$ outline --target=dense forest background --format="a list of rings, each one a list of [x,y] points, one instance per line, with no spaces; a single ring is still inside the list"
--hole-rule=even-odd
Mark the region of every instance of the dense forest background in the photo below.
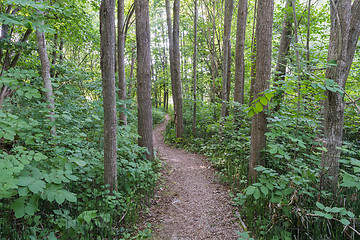
[[[357,239],[360,235],[360,179],[359,90],[360,62],[357,44],[360,32],[360,1],[342,0],[319,1],[223,0],[125,1],[97,0],[38,0],[0,0],[0,18],[1,24],[0,49],[0,239],[141,239],[151,236],[151,228],[137,229],[138,213],[148,206],[158,181],[161,164],[153,151],[151,130],[168,112],[172,119],[165,133],[166,140],[169,144],[206,155],[218,172],[220,178],[231,188],[234,204],[239,211],[239,223],[244,230],[239,239]]]

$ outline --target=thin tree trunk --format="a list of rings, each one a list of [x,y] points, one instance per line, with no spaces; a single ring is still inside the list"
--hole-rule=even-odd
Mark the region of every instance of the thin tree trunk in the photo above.
[[[296,132],[297,130],[300,112],[301,104],[301,77],[302,77],[300,61],[300,56],[298,48],[298,23],[296,15],[296,4],[295,0],[292,0],[292,8],[293,12],[294,28],[295,42],[296,62],[296,69],[297,69],[296,74],[298,85],[297,92],[298,98],[297,105],[297,109],[296,128]]]
[[[125,58],[124,54],[125,50],[125,43],[124,22],[124,0],[118,0],[118,55],[118,83],[119,89],[118,94],[119,100],[124,101],[126,101],[127,97],[126,90],[125,69]],[[126,108],[126,104],[124,103],[120,106],[119,123],[122,125],[127,125],[127,117],[125,113]]]
[[[260,93],[265,91],[269,87],[269,83],[271,71],[271,62],[272,40],[273,13],[274,11],[274,0],[261,0],[258,4],[258,8],[256,30],[257,51],[256,52],[256,78],[254,88],[254,98],[258,97]],[[251,138],[250,154],[249,165],[250,183],[253,183],[256,179],[257,174],[255,168],[257,164],[264,165],[265,155],[263,151],[266,147],[266,138],[265,134],[267,130],[267,123],[265,111],[259,113],[254,115],[252,119]]]
[[[181,138],[183,134],[183,114],[182,91],[181,79],[180,52],[179,42],[180,18],[180,0],[174,0],[173,17],[173,64],[174,68],[173,69],[173,90],[172,88],[175,110],[176,138]]]
[[[109,186],[110,193],[117,190],[117,119],[116,104],[115,81],[115,4],[115,0],[102,0],[100,7],[100,32],[101,42],[100,49],[101,57],[100,61],[102,78],[103,94],[104,122],[104,183]]]
[[[292,33],[292,29],[293,15],[289,11],[289,9],[292,5],[291,0],[286,0],[284,11],[285,11],[282,26],[282,32],[280,41],[279,50],[276,68],[275,72],[274,83],[277,88],[281,87],[283,81],[285,81],[286,70],[287,64],[287,60],[289,53],[290,46]],[[283,91],[279,89],[274,97],[274,101],[276,102],[275,111],[279,111],[283,95]]]
[[[49,110],[49,117],[52,122],[56,121],[54,120],[56,119],[52,116],[54,115],[55,103],[51,80],[50,69],[50,63],[47,52],[46,47],[46,42],[45,33],[37,30],[36,33],[39,56],[41,63],[42,71],[42,75],[44,87],[46,90],[44,94],[45,94],[45,98],[48,103],[47,107]],[[52,126],[50,131],[51,135],[56,136],[56,130],[55,126]],[[43,11],[38,11],[39,14],[44,15]],[[43,21],[42,24],[44,24]]]
[[[149,0],[135,0],[136,31],[137,53],[137,90],[138,112],[138,132],[140,136],[139,141],[139,146],[148,148],[147,159],[154,160],[153,136],[152,133],[153,124],[152,113],[151,88],[151,64],[150,41],[149,5]]]
[[[229,62],[229,49],[231,49],[230,41],[231,29],[231,24],[234,5],[234,0],[225,0],[225,6],[224,27],[223,52],[222,85],[222,97],[221,116],[222,118],[226,116],[227,108],[227,96],[230,89],[228,89],[228,81],[230,81],[230,79],[228,79],[228,73],[229,69],[231,66]]]
[[[308,4],[307,21],[307,27],[306,44],[306,60],[307,70],[309,70],[310,66],[310,35],[311,17],[311,0],[308,0]]]
[[[193,113],[192,130],[193,136],[196,137],[196,120],[197,102],[196,92],[197,80],[197,52],[198,48],[197,35],[198,13],[198,8],[197,4],[198,4],[197,0],[194,0],[194,10],[195,14],[194,18],[194,44],[193,63]]]
[[[247,0],[239,0],[238,5],[237,27],[236,40],[236,46],[235,69],[235,78],[234,97],[234,101],[244,105],[244,92],[245,70],[245,62],[244,58],[245,46],[246,22],[247,18]]]
[[[256,41],[255,28],[256,30],[257,9],[258,0],[255,0],[254,12],[253,21],[252,35],[251,52],[251,63],[250,82],[249,102],[249,106],[253,100],[254,96],[254,90],[256,71],[256,52],[257,48]]]

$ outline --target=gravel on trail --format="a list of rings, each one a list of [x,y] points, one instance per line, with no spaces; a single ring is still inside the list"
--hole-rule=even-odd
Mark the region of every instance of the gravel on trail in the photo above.
[[[238,239],[238,235],[235,231],[242,231],[235,216],[228,190],[219,181],[210,165],[205,159],[205,157],[198,154],[188,153],[182,150],[172,148],[164,143],[163,133],[169,120],[168,114],[166,120],[155,128],[153,133],[154,139],[154,144],[160,158],[164,165],[162,172],[162,182],[153,199],[149,210],[144,217],[152,226],[154,240],[191,240],[214,239],[224,240],[231,239]]]

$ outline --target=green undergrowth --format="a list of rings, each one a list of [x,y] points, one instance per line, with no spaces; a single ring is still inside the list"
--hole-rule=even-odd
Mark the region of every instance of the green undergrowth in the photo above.
[[[193,137],[191,127],[185,127],[183,139],[176,139],[173,119],[168,126],[165,138],[167,142],[181,148],[206,155],[222,180],[231,187],[234,205],[239,211],[241,220],[246,223],[243,227],[246,232],[239,235],[239,239],[249,239],[251,236],[256,239],[358,239],[360,226],[360,201],[358,196],[360,189],[360,153],[359,138],[354,132],[354,122],[349,121],[345,124],[347,130],[340,163],[341,169],[336,195],[324,189],[320,181],[320,170],[321,153],[323,149],[321,139],[321,119],[316,109],[309,106],[305,114],[299,117],[284,105],[280,112],[270,114],[268,118],[268,124],[266,156],[266,165],[255,168],[258,172],[258,180],[252,184],[248,184],[248,166],[250,150],[250,127],[251,122],[247,115],[248,107],[241,107],[235,104],[231,106],[231,114],[220,122],[216,112],[220,112],[220,105],[198,106],[197,119],[197,137]],[[188,111],[184,115],[185,126],[191,126],[192,112]]]
[[[97,82],[91,81],[92,76],[77,75],[68,71],[79,82],[66,85],[56,92],[55,122],[51,122],[47,117],[48,113],[47,104],[42,101],[41,88],[33,87],[25,93],[17,93],[11,100],[6,102],[0,114],[0,239],[140,239],[150,234],[148,230],[138,231],[136,225],[139,213],[148,205],[158,178],[158,163],[145,160],[145,149],[137,145],[138,138],[134,103],[127,101],[129,126],[118,126],[118,191],[110,196],[103,181],[104,168],[103,163],[103,112],[101,99],[95,96],[100,96],[101,89]],[[163,110],[155,110],[154,123],[161,121],[164,115]],[[39,87],[42,83],[37,74],[30,77]],[[57,136],[50,136],[50,128],[56,127]],[[54,78],[54,87],[59,86]],[[86,91],[90,92],[87,96]]]

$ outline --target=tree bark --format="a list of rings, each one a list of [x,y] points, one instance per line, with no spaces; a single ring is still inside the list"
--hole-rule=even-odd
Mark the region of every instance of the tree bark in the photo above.
[[[39,56],[41,63],[42,71],[42,75],[44,87],[46,90],[44,94],[45,94],[45,99],[48,103],[47,107],[49,110],[49,118],[53,123],[55,120],[54,116],[55,103],[51,80],[50,69],[50,63],[47,52],[46,46],[46,42],[45,33],[37,30],[36,32],[37,40],[37,44],[38,48]],[[56,136],[56,130],[55,126],[52,126],[50,132],[52,136]],[[43,15],[44,15],[44,12],[38,10],[38,14]],[[42,26],[45,23],[41,22]]]
[[[101,44],[100,48],[101,52],[101,57],[100,61],[101,65],[102,82],[103,90],[104,126],[104,183],[109,186],[110,193],[117,190],[117,119],[116,104],[115,81],[115,4],[115,0],[102,0],[100,7],[100,30]]]
[[[229,62],[229,55],[231,47],[230,42],[231,28],[231,24],[234,5],[234,0],[225,0],[225,6],[224,27],[223,52],[223,57],[222,78],[222,97],[221,116],[222,118],[226,116],[227,108],[227,96],[230,89],[228,89],[228,85],[229,85],[228,81],[230,81],[228,72],[231,65]]]
[[[250,106],[254,98],[254,88],[256,73],[256,52],[257,48],[256,43],[256,37],[255,33],[257,14],[257,8],[258,0],[255,0],[254,11],[253,23],[252,34],[251,53],[251,62],[250,83],[249,100],[249,104]]]
[[[254,98],[258,97],[260,93],[265,91],[269,86],[269,82],[271,71],[272,31],[274,7],[274,0],[261,0],[258,4],[258,8],[256,30],[257,49],[256,54],[256,75],[254,89]],[[252,119],[251,138],[249,168],[250,184],[256,180],[256,172],[255,168],[257,164],[264,165],[265,155],[263,151],[266,147],[266,138],[265,134],[267,130],[267,123],[265,109],[261,112],[254,115]]]
[[[135,3],[136,29],[137,53],[137,90],[138,112],[138,132],[140,136],[139,141],[139,145],[142,147],[146,147],[148,151],[147,155],[147,159],[154,160],[153,138],[152,131],[153,126],[151,92],[151,65],[150,42],[150,34],[149,11],[149,0],[136,0]]]
[[[245,44],[246,24],[247,16],[247,0],[239,0],[238,5],[237,27],[236,40],[236,46],[235,69],[235,80],[234,97],[234,101],[244,105],[244,92],[245,70],[245,62],[244,58]]]
[[[287,58],[289,54],[290,44],[291,43],[293,15],[291,13],[289,9],[292,5],[291,0],[286,0],[284,11],[285,11],[282,26],[282,32],[280,40],[279,50],[274,80],[274,85],[278,88],[282,86],[282,83],[285,79],[287,63]],[[283,91],[277,89],[277,93],[274,97],[274,101],[276,102],[275,111],[279,111],[281,102],[282,101]]]
[[[344,120],[344,100],[342,94],[335,92],[327,91],[324,93],[327,97],[324,102],[324,131],[323,146],[327,149],[322,154],[321,165],[323,169],[321,176],[321,186],[327,189],[331,189],[335,193],[337,190],[337,184],[339,169],[339,161],[341,150],[339,149],[342,145],[343,128]],[[326,70],[325,77],[332,80],[344,89],[348,75],[351,64],[348,60],[349,55],[349,39],[351,39],[350,32],[351,25],[350,22],[353,13],[351,7],[351,0],[330,0],[331,10],[331,24],[329,45],[328,54],[328,66]]]
[[[197,80],[197,53],[198,49],[197,34],[198,14],[198,8],[197,4],[198,4],[197,0],[194,0],[194,44],[193,63],[193,113],[192,130],[193,136],[196,137],[196,121],[197,101],[196,92]]]
[[[180,0],[174,0],[173,17],[173,79],[172,88],[173,96],[175,111],[176,137],[181,138],[183,134],[183,114],[182,91],[181,77],[180,54],[179,40],[180,16]]]
[[[125,48],[124,15],[124,0],[118,0],[118,55],[118,85],[119,89],[118,94],[119,100],[124,101],[126,100],[126,90],[125,69],[125,55],[124,57]],[[125,102],[124,104],[120,105],[120,108],[119,121],[121,125],[127,125],[127,117],[125,113],[126,106]]]

